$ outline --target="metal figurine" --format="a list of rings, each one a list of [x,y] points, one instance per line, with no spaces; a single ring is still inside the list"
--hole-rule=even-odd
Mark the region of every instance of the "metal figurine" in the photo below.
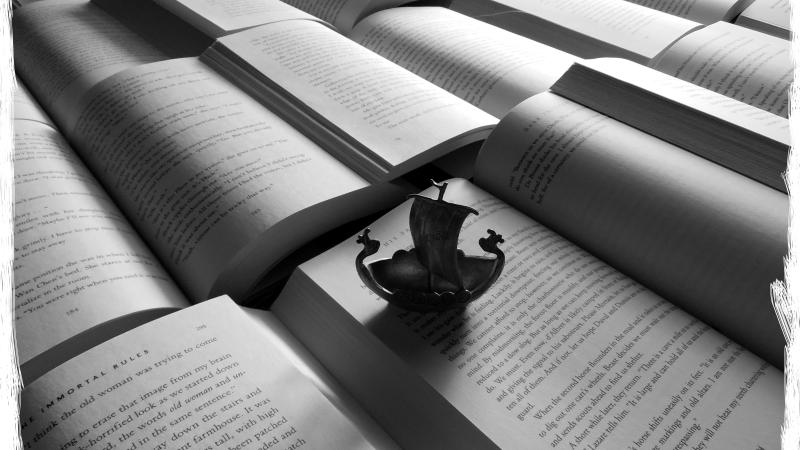
[[[444,311],[463,307],[480,296],[497,280],[504,266],[505,255],[496,245],[504,242],[502,236],[489,229],[487,237],[479,239],[478,243],[484,251],[494,254],[496,258],[477,256],[467,256],[457,247],[459,234],[464,221],[471,214],[479,214],[475,209],[442,200],[448,183],[439,184],[432,182],[439,190],[438,199],[432,199],[418,195],[411,195],[414,199],[410,213],[410,226],[414,247],[411,251],[399,250],[389,259],[383,259],[364,265],[365,258],[376,253],[380,247],[380,241],[370,238],[368,228],[356,241],[364,247],[356,257],[356,267],[362,282],[378,295],[392,304],[405,309],[420,312]]]

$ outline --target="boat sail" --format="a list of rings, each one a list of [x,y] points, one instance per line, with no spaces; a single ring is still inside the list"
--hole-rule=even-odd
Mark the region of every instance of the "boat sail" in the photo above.
[[[438,198],[434,199],[419,195],[409,196],[414,198],[409,217],[409,222],[414,248],[408,251],[399,249],[390,259],[377,260],[368,265],[364,265],[365,258],[377,252],[380,247],[379,241],[370,238],[368,229],[357,239],[364,247],[356,258],[356,268],[363,282],[378,295],[393,304],[406,309],[423,312],[461,308],[484,293],[500,275],[506,258],[496,244],[503,242],[502,236],[489,229],[487,237],[479,239],[479,244],[483,250],[495,254],[495,258],[479,256],[467,256],[457,247],[461,228],[467,217],[478,212],[469,207],[444,201],[444,194],[448,183],[434,184],[439,190]]]

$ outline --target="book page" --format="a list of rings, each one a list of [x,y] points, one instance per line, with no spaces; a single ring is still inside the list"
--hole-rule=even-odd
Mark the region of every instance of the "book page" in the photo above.
[[[74,105],[87,90],[103,79],[126,68],[167,58],[167,56],[98,7],[85,0],[54,0],[37,2],[15,10],[13,24],[15,60],[20,75],[44,107],[61,126],[69,117],[75,115]]]
[[[737,24],[786,39],[791,39],[790,27],[791,5],[789,0],[756,0],[740,14],[736,21]]]
[[[17,119],[15,123],[14,154],[15,188],[14,242],[14,323],[20,360],[23,365],[36,356],[65,340],[104,322],[133,313],[154,309],[186,307],[188,302],[135,231],[56,129],[35,121]]]
[[[329,228],[363,214],[365,209],[379,208],[394,201],[399,193],[390,186],[376,187],[380,192],[369,189],[371,185],[196,58],[165,61],[141,66],[120,73],[98,84],[79,107],[71,133],[82,155],[169,270],[194,302],[206,299],[214,292],[227,292],[236,300],[260,275],[301,244]]]
[[[302,277],[319,289],[321,298],[281,298],[272,309],[330,367],[337,367],[337,359],[384,364],[379,349],[360,357],[374,347],[375,338],[427,382],[500,448],[759,448],[776,448],[782,413],[782,374],[730,340],[565,239],[492,196],[463,181],[451,180],[443,200],[475,208],[480,215],[470,216],[461,231],[461,249],[468,255],[483,255],[475,242],[491,228],[504,237],[500,247],[506,254],[505,268],[495,284],[481,297],[462,310],[438,314],[414,313],[391,307],[362,285],[355,270],[331,270],[352,263],[361,246],[353,239],[301,266]],[[412,244],[408,229],[409,201],[370,226],[372,238],[381,241],[381,249],[367,261],[390,257],[396,249],[408,249]],[[361,377],[357,384],[375,383],[391,394],[391,382]],[[330,327],[337,331],[318,337],[314,330]],[[342,371],[362,372],[359,365]],[[328,343],[339,335],[347,337]]]
[[[371,15],[360,22],[350,35],[351,39],[491,114],[500,117],[522,100],[548,89],[577,58],[566,53],[444,8],[432,7],[408,7],[385,10]]]
[[[217,298],[142,326],[103,344],[67,362],[26,387],[23,393],[20,415],[23,441],[26,447],[54,448],[183,449],[237,448],[372,448],[359,433],[283,355],[228,298]]]
[[[583,35],[572,39],[598,41],[601,47],[616,47],[625,51],[633,58],[648,60],[654,57],[679,38],[699,25],[698,23],[628,2],[617,0],[601,0],[590,2],[579,0],[495,0],[504,7],[511,8],[511,12],[495,13],[490,23],[503,21],[503,15],[513,19],[514,15],[526,14]],[[537,34],[548,30],[526,30],[524,34],[538,41]],[[606,54],[578,54],[585,57],[620,56],[606,50]],[[461,8],[460,3],[469,4],[471,0],[457,0],[451,7],[457,11]],[[547,37],[558,41],[560,33],[556,30],[550,32]],[[578,43],[576,48],[586,48],[586,43]]]
[[[253,84],[253,76],[268,90],[273,90],[288,101],[287,108],[296,106],[304,116],[292,121],[294,127],[308,126],[309,119],[317,121],[351,145],[337,156],[355,164],[366,159],[377,166],[377,170],[363,169],[364,175],[384,179],[399,175],[456,148],[485,138],[497,119],[372,52],[321,24],[309,21],[292,21],[271,24],[251,29],[221,38],[215,53],[227,56],[232,69],[245,76],[244,83]]]
[[[385,431],[341,385],[308,350],[285,326],[271,311],[242,307],[242,311],[254,322],[259,331],[265,336],[261,339],[268,339],[274,342],[276,346],[298,371],[308,378],[321,393],[348,419],[353,422],[362,435],[375,447],[384,450],[399,450],[400,448]]]
[[[375,11],[386,9],[404,4],[409,2],[409,0],[281,0],[286,3],[309,13],[331,24],[337,29],[346,34],[350,32],[359,19]]]
[[[21,81],[17,77],[16,81],[16,88],[14,94],[14,120],[27,120],[36,121],[52,127],[55,127],[48,115],[41,107],[37,101],[33,98],[29,91]]]
[[[153,0],[158,4],[180,17],[202,31],[207,35],[215,38],[258,25],[284,20],[303,19],[317,20],[312,16],[279,0],[239,0],[231,1],[209,0]]]
[[[731,19],[741,12],[748,0],[625,0],[627,1],[691,20],[697,22],[705,24]]]
[[[782,259],[787,247],[788,197],[784,194],[554,94],[541,94],[519,105],[501,124],[484,146],[476,164],[476,183],[482,186],[711,325],[777,366],[782,364],[784,340],[771,305],[769,283],[783,276]]]
[[[793,69],[789,41],[724,22],[719,22],[687,35],[671,47],[652,65],[655,69],[781,116],[788,117],[788,89],[792,79]]]

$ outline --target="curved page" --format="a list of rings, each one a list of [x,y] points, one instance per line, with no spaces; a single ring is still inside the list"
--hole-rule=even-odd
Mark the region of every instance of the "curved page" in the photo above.
[[[153,309],[182,307],[189,304],[156,259],[106,193],[57,131],[36,121],[16,120],[15,125],[15,141],[14,168],[15,172],[14,263],[14,323],[20,360],[23,364],[59,343],[104,322],[133,313]]]
[[[341,378],[349,376],[356,388],[373,382],[389,395],[395,392],[394,384],[410,383],[414,379],[373,379],[371,367],[395,364],[397,357],[420,376],[500,448],[617,449],[630,448],[777,448],[783,407],[782,374],[735,343],[549,229],[467,182],[452,179],[443,199],[475,208],[479,213],[466,222],[460,234],[460,248],[468,255],[482,255],[476,241],[491,227],[506,239],[499,245],[506,255],[505,269],[495,284],[482,296],[463,310],[439,314],[410,313],[390,306],[363,286],[352,264],[361,247],[354,238],[303,265],[295,281],[305,279],[306,296],[281,298],[272,309]],[[412,246],[408,225],[410,202],[405,203],[370,226],[372,238],[381,240],[381,249],[371,260],[390,257],[394,251]],[[441,427],[442,434],[459,434],[459,427]],[[428,416],[434,429],[440,417]],[[431,443],[444,437],[425,436]],[[417,410],[425,410],[425,398]],[[351,270],[334,270],[349,265]]]
[[[217,54],[227,58],[222,68],[242,77],[243,83],[254,85],[255,97],[264,92],[274,92],[285,105],[287,118],[296,127],[322,128],[350,145],[335,145],[335,139],[323,140],[321,145],[337,152],[337,156],[353,164],[363,161],[373,163],[378,170],[363,169],[366,176],[384,179],[395,177],[460,147],[484,139],[496,122],[495,118],[374,53],[319,23],[308,21],[290,21],[265,25],[221,38],[211,49],[210,58]]]
[[[793,66],[790,41],[724,22],[719,22],[687,35],[671,47],[651,65],[655,69],[783,117],[788,117],[788,93],[793,74]]]
[[[396,199],[387,193],[367,199],[369,184],[224,78],[194,58],[158,62],[125,71],[102,82],[86,96],[71,134],[91,168],[95,171],[153,249],[193,300],[204,300],[214,292],[224,292],[236,299],[265,271],[292,250],[328,228]],[[350,193],[356,196],[352,202],[342,203]],[[317,215],[310,215],[312,207],[321,207]],[[226,270],[232,278],[221,278]]]
[[[546,91],[578,58],[556,49],[444,8],[428,7],[391,8],[372,14],[360,22],[349,36],[356,42],[489,113],[499,118],[521,101],[535,94]]]
[[[481,151],[476,166],[476,182],[520,209],[726,334],[778,367],[782,365],[784,340],[770,301],[770,283],[783,275],[782,259],[787,247],[788,197],[784,194],[554,94],[541,94],[519,105],[504,120]]]
[[[211,448],[273,448],[277,449],[318,448],[366,449],[371,447],[349,421],[295,368],[271,339],[228,299],[218,298],[151,322],[107,342],[65,363],[24,388],[20,413],[22,438],[26,448],[206,449]]]
[[[36,95],[40,103],[65,130],[69,128],[76,113],[74,107],[78,100],[93,86],[110,75],[130,67],[168,58],[165,54],[149,44],[141,37],[98,7],[86,0],[57,0],[37,2],[14,10],[13,24],[15,60],[20,75]]]

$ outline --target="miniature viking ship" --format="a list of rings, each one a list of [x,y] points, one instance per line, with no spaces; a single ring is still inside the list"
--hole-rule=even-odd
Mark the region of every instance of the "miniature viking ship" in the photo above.
[[[377,260],[365,266],[364,259],[376,253],[380,247],[380,242],[369,237],[369,228],[356,241],[364,246],[356,259],[357,271],[363,283],[381,297],[396,306],[409,310],[421,312],[441,311],[463,307],[483,294],[498,278],[503,268],[505,255],[496,245],[503,242],[502,236],[489,229],[487,237],[479,239],[478,244],[484,251],[494,254],[495,258],[480,256],[467,256],[457,248],[461,227],[470,214],[479,214],[475,209],[442,200],[448,183],[434,184],[439,190],[438,199],[433,199],[418,195],[411,195],[414,199],[410,213],[410,227],[414,249],[396,251],[391,259]]]

